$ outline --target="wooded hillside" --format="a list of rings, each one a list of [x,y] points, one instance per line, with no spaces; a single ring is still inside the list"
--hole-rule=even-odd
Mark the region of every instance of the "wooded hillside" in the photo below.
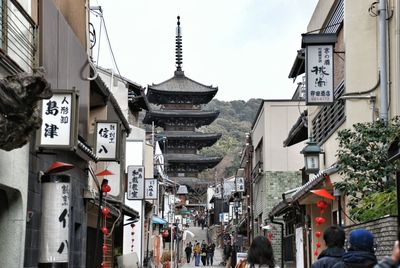
[[[254,120],[262,99],[251,99],[246,102],[241,100],[229,101],[220,101],[214,98],[204,109],[213,110],[219,110],[221,115],[209,126],[200,128],[199,131],[210,133],[208,132],[222,133],[221,139],[211,147],[201,150],[200,154],[211,156],[222,156],[223,160],[214,168],[206,171],[200,174],[200,178],[206,178],[212,181],[224,177],[228,177],[234,175],[239,165],[241,154],[245,141],[245,134],[251,130],[251,126]]]

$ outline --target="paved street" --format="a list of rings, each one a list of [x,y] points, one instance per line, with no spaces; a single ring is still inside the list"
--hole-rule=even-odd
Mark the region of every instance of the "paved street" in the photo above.
[[[196,240],[201,243],[202,240],[205,240],[207,243],[207,228],[204,228],[204,230],[201,229],[201,227],[191,227],[190,226],[189,231],[193,232],[195,235],[192,239],[189,235],[186,242],[192,242],[193,245],[195,241]],[[221,262],[222,264],[223,258],[223,254],[222,249],[217,247],[215,250],[214,257],[213,266],[205,266],[208,267],[222,267]],[[184,257],[185,262],[183,263],[182,264],[181,268],[191,267],[195,267],[194,259],[193,257],[190,263],[186,263],[186,257]],[[199,267],[203,266],[201,262]]]

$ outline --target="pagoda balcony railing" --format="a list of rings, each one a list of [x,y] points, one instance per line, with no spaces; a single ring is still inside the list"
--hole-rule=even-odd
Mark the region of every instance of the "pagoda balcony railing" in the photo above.
[[[258,161],[252,171],[251,176],[252,176],[252,180],[254,183],[256,182],[262,177],[263,173],[263,163],[262,161]]]
[[[37,25],[32,18],[17,0],[2,0],[0,3],[0,48],[2,63],[7,64],[10,69],[15,72],[22,71],[18,69],[28,72],[31,72],[33,68],[37,67],[38,53],[38,29]]]

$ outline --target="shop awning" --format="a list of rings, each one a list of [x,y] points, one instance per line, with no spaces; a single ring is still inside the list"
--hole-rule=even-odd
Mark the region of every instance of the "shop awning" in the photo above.
[[[155,224],[165,225],[167,222],[167,221],[155,215],[153,215],[152,218],[152,223]]]

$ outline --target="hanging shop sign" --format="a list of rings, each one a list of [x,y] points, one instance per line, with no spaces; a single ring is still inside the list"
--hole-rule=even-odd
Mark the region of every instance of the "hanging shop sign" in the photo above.
[[[144,187],[145,183],[144,176],[144,167],[142,166],[128,166],[127,173],[128,171],[127,182],[127,199],[130,200],[136,200],[143,199],[144,197]]]
[[[333,57],[334,45],[336,41],[336,35],[326,34],[305,34],[302,39],[303,45],[306,49],[306,105],[331,105],[334,101],[334,87],[333,83],[334,73],[334,64]]]
[[[95,145],[96,155],[99,159],[99,161],[119,161],[119,146],[120,142],[119,139],[120,135],[119,134],[120,128],[118,122],[104,121],[96,121],[95,134],[96,132],[95,139]]]
[[[68,264],[69,258],[69,217],[70,213],[69,209],[70,205],[70,176],[63,174],[49,174],[41,177],[42,185],[42,204],[41,223],[39,253],[39,263],[44,264],[60,264],[64,263]]]
[[[245,191],[244,182],[244,178],[242,177],[235,177],[235,180],[236,192],[243,192]]]
[[[146,179],[145,182],[145,199],[158,199],[158,180],[156,179]]]
[[[37,147],[42,148],[54,148],[71,149],[74,147],[77,140],[77,118],[78,96],[75,91],[67,90],[62,91],[56,91],[50,99],[42,100],[41,112],[42,118],[42,125],[37,136]]]

